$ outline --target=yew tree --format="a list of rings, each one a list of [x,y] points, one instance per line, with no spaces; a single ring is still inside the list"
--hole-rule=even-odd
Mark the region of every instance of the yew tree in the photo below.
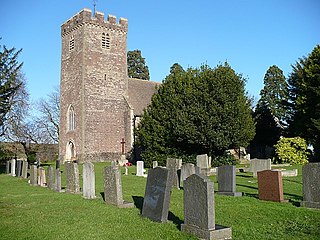
[[[131,78],[135,78],[143,80],[150,80],[150,76],[148,66],[146,65],[145,58],[143,58],[140,50],[134,50],[132,51],[128,51],[127,56],[128,72],[128,76]]]

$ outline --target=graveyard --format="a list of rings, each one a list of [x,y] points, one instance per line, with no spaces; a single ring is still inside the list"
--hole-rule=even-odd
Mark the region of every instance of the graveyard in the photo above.
[[[123,200],[135,204],[130,208],[123,208],[104,202],[104,179],[103,175],[107,165],[111,163],[94,163],[95,173],[95,199],[85,199],[82,194],[84,186],[82,181],[83,177],[83,165],[79,164],[80,182],[80,191],[73,194],[65,192],[56,192],[48,187],[32,186],[23,178],[15,177],[5,174],[5,170],[1,168],[0,181],[0,239],[197,239],[194,235],[181,231],[185,223],[184,214],[184,189],[172,188],[170,199],[169,213],[166,221],[162,223],[150,220],[142,214],[147,178],[136,176],[136,166],[128,166],[128,175],[125,175],[125,167],[120,167],[121,173]],[[219,188],[216,175],[209,176],[210,182],[214,183],[215,224],[232,228],[232,239],[319,239],[320,233],[320,214],[319,209],[302,207],[303,196],[302,185],[302,168],[300,165],[281,167],[289,170],[298,169],[298,175],[294,177],[282,177],[284,202],[278,202],[259,200],[258,185],[258,178],[254,178],[252,172],[236,172],[236,193],[241,192],[244,196],[232,196],[216,194]],[[66,191],[69,184],[66,179],[66,173],[65,166],[61,166],[61,182],[62,190]],[[48,172],[50,164],[43,164],[43,168]]]

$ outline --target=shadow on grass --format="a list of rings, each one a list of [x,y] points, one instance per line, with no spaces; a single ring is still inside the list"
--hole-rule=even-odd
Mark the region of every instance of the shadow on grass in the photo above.
[[[258,199],[258,197],[259,199],[258,194],[248,193],[243,192],[243,196],[253,197],[254,198]]]
[[[104,202],[105,202],[105,199],[104,192],[100,192],[100,194]]]
[[[235,184],[238,186],[246,187],[252,189],[258,190],[258,187],[255,187],[241,184]]]
[[[283,179],[283,181],[291,182],[296,183],[302,185],[302,182],[297,180],[287,179]]]
[[[176,226],[178,230],[181,230],[181,225],[183,222],[182,220],[170,211],[169,210],[168,216],[168,220],[173,222]],[[142,211],[144,198],[140,196],[132,196],[133,202],[134,200],[134,205],[140,210],[140,214],[142,214]]]
[[[251,175],[249,175],[238,173],[237,172],[236,176],[247,178],[253,178],[253,176]]]

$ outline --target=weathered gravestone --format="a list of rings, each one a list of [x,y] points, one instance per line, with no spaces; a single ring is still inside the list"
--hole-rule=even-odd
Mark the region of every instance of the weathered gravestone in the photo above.
[[[9,174],[10,172],[10,162],[8,159],[6,162],[6,174]]]
[[[43,167],[39,167],[38,170],[38,185],[42,187],[45,187],[47,182],[46,183],[46,178],[45,169]]]
[[[16,160],[15,159],[11,159],[10,162],[11,162],[10,166],[11,164],[11,170],[10,168],[11,172],[11,176],[16,176]]]
[[[66,181],[66,192],[69,193],[80,193],[79,173],[78,163],[68,162],[66,163],[65,163]]]
[[[48,169],[48,174],[47,174],[48,176],[47,187],[52,190],[54,189],[54,171],[52,166],[49,166]]]
[[[320,163],[309,163],[305,165],[304,165],[302,169],[303,191],[303,197],[302,206],[309,208],[320,208]]]
[[[257,172],[260,171],[267,170],[271,170],[271,159],[252,159],[250,162],[250,169],[249,171],[253,173],[253,177],[257,177]]]
[[[95,172],[93,163],[89,162],[85,162],[83,165],[83,197],[86,199],[92,199],[96,198],[95,193]]]
[[[28,162],[27,161],[23,161],[22,166],[22,176],[21,174],[22,178],[26,179],[28,176]]]
[[[22,160],[17,160],[16,163],[16,177],[21,177],[22,169]]]
[[[110,204],[115,205],[120,208],[129,208],[134,207],[134,204],[123,200],[122,190],[121,175],[120,170],[118,166],[108,166],[104,168],[104,198],[105,202]]]
[[[37,179],[38,181],[38,170],[36,165],[31,165],[30,168],[30,185],[33,186],[37,186],[38,184]]]
[[[142,213],[143,216],[157,222],[166,222],[168,217],[170,201],[172,179],[171,181],[169,171],[170,170],[160,167],[149,170],[147,180],[143,204]]]
[[[184,164],[183,164],[181,168],[181,181],[180,185],[183,185],[183,183],[187,178],[193,174],[195,174],[195,168],[194,164],[188,163]]]
[[[182,159],[168,158],[166,162],[166,167],[169,171],[170,177],[172,180],[172,186],[178,188],[180,188],[180,179],[181,173]]]
[[[153,161],[153,168],[159,167],[158,166],[158,162],[157,161]]]
[[[196,162],[196,173],[201,174],[205,176],[208,176],[210,172],[211,164],[211,158],[209,158],[207,154],[203,154],[201,155],[197,155]]]
[[[188,233],[196,235],[198,238],[211,240],[212,239],[231,239],[232,234],[231,232],[231,228],[221,226],[215,224],[215,215],[214,192],[214,185],[207,177],[200,174],[193,174],[187,178],[184,182],[184,224],[181,225],[181,230]]]
[[[223,166],[218,167],[218,177],[217,175],[218,181],[218,194],[222,195],[235,196],[242,196],[242,192],[236,192],[236,166],[225,165]]]
[[[283,185],[281,171],[263,170],[265,171],[260,171],[257,173],[258,177],[258,189],[259,199],[262,200],[278,202],[284,202],[283,189]]]
[[[54,191],[59,192],[63,191],[62,190],[61,183],[61,172],[59,168],[57,170],[56,168],[55,177]]]
[[[141,176],[146,177],[147,175],[143,172],[145,172],[144,167],[144,162],[142,161],[137,161],[137,171],[136,176]]]

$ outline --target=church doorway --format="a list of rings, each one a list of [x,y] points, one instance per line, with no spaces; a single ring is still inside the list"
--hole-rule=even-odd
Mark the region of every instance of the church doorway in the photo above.
[[[67,144],[66,149],[66,154],[65,161],[74,161],[76,158],[75,147],[73,141],[69,141]]]

